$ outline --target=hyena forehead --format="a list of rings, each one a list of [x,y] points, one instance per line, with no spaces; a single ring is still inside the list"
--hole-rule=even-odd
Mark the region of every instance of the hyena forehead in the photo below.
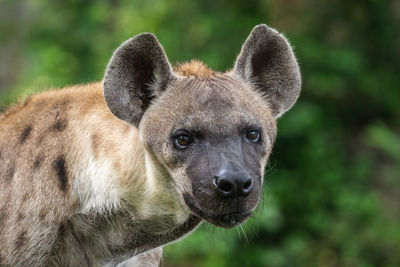
[[[224,134],[235,132],[240,126],[241,128],[254,126],[265,127],[274,131],[275,120],[270,109],[261,96],[242,81],[229,73],[220,73],[210,70],[213,74],[206,77],[190,75],[189,77],[183,77],[172,84],[170,86],[148,110],[142,120],[141,127],[155,127],[151,124],[151,120],[158,119],[157,127],[159,130],[164,128],[166,132],[181,128],[191,130],[213,132],[216,134]]]

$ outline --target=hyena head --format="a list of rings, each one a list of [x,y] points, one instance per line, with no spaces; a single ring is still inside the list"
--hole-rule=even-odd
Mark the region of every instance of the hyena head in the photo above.
[[[154,35],[147,33],[138,35],[122,44],[115,52],[108,66],[104,80],[104,93],[106,101],[112,113],[119,118],[138,127],[142,141],[152,165],[146,168],[154,169],[163,175],[158,178],[165,187],[174,187],[181,202],[195,214],[216,225],[224,227],[232,227],[245,221],[257,206],[262,188],[264,170],[276,136],[276,119],[293,105],[300,93],[300,75],[298,66],[290,45],[282,35],[265,25],[256,26],[244,44],[232,70],[225,73],[214,72],[198,62],[190,62],[172,69],[163,49]]]

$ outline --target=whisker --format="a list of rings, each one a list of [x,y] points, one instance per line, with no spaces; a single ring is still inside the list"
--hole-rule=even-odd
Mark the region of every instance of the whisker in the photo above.
[[[241,235],[239,229],[239,227],[242,227],[240,226],[238,227],[236,227],[237,232],[240,240],[241,240]]]
[[[249,244],[249,241],[244,229],[242,225],[239,226],[242,231],[245,238],[246,242],[245,244]]]

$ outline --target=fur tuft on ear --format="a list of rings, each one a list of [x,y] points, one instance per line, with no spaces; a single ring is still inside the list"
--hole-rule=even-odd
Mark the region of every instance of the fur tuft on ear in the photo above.
[[[107,104],[110,110],[115,116],[132,124],[138,126],[143,114],[153,99],[160,95],[175,78],[163,48],[154,35],[150,33],[143,33],[132,38],[123,43],[114,53],[107,67],[103,81],[104,96]]]
[[[275,30],[268,27],[263,24],[254,28],[245,42],[235,64],[234,71],[237,74],[244,80],[251,84],[266,97],[272,109],[274,115],[277,119],[295,103],[299,95],[301,86],[301,80],[299,68],[293,52],[287,40]]]

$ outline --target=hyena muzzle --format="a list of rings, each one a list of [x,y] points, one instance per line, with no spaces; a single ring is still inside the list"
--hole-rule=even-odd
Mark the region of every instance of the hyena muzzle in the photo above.
[[[276,120],[295,103],[300,91],[300,75],[297,62],[290,46],[284,37],[276,31],[264,25],[256,26],[244,44],[232,70],[222,73],[211,70],[197,60],[171,67],[163,49],[154,35],[147,33],[138,35],[122,44],[115,52],[109,63],[102,83],[95,83],[36,94],[0,115],[0,266],[158,266],[162,253],[162,245],[178,239],[191,232],[204,220],[221,227],[232,227],[244,222],[256,207],[261,194],[264,170],[276,137]]]

